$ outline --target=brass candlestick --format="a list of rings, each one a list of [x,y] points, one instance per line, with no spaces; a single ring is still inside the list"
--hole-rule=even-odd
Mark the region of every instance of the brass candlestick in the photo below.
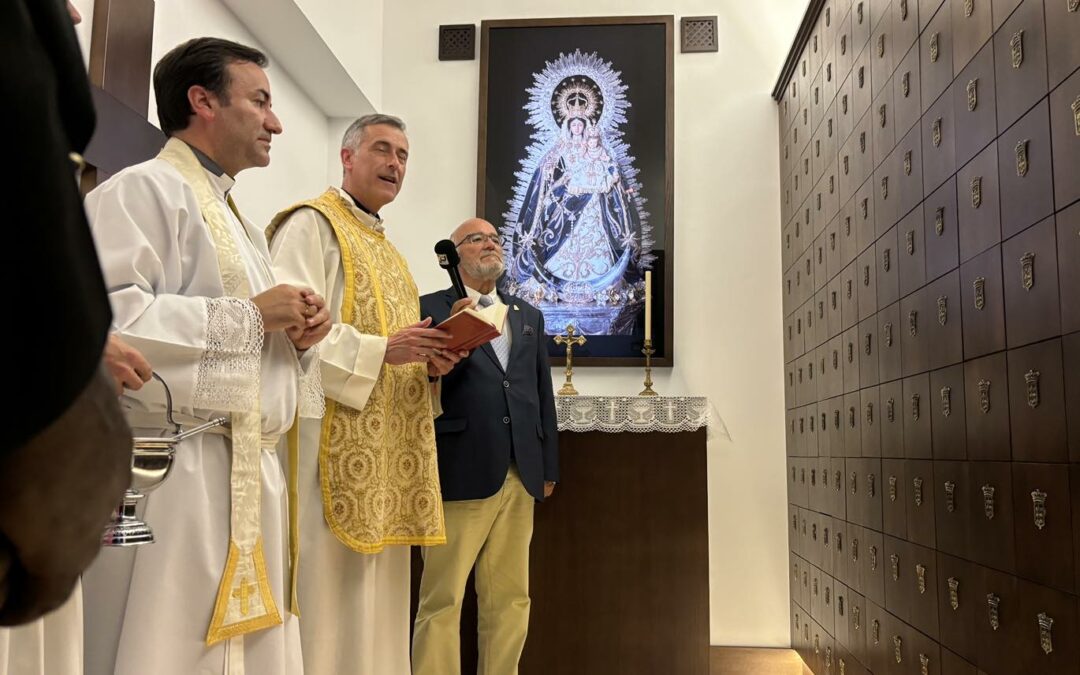
[[[646,339],[642,351],[646,358],[645,367],[645,378],[644,382],[645,388],[639,394],[639,396],[656,396],[659,394],[652,389],[651,368],[651,356],[656,352],[653,348],[653,343],[651,339]]]
[[[578,395],[578,391],[573,387],[572,382],[573,366],[572,368],[573,347],[583,345],[587,342],[586,338],[582,335],[575,336],[575,328],[569,323],[566,328],[566,335],[559,335],[554,338],[555,343],[561,345],[566,345],[566,380],[564,384],[557,393],[559,396],[574,396]]]

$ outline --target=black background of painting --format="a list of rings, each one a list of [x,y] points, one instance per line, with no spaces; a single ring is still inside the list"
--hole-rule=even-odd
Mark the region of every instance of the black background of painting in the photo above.
[[[546,63],[578,49],[585,55],[594,52],[611,66],[627,89],[625,95],[630,104],[626,111],[627,122],[620,127],[636,169],[655,243],[652,251],[658,258],[652,269],[654,347],[660,355],[668,352],[664,344],[664,263],[666,258],[665,185],[665,26],[661,24],[493,28],[489,35],[485,209],[483,216],[501,229],[517,179],[514,174],[520,169],[534,129],[527,121],[528,88],[534,84],[534,74],[544,70]],[[588,336],[587,344],[574,350],[576,356],[639,357],[644,335],[644,313],[642,309],[633,336]],[[549,342],[549,354],[563,357],[566,349]]]

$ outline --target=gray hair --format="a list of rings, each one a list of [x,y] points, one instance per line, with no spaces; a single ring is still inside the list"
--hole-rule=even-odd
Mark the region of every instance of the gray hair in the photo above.
[[[342,139],[341,148],[355,150],[359,145],[366,128],[375,125],[388,125],[406,133],[406,125],[400,118],[392,115],[375,113],[362,116],[354,121],[347,129]]]

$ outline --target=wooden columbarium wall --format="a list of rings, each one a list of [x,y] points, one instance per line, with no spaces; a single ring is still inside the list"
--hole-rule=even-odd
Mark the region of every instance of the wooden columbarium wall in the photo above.
[[[776,89],[780,124],[785,370],[792,643],[815,674],[1080,675],[1080,123],[1080,0],[813,0]]]

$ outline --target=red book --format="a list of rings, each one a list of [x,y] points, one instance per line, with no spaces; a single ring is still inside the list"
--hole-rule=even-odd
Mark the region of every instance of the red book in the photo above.
[[[452,343],[443,348],[457,351],[469,351],[488,343],[495,338],[501,335],[501,328],[504,324],[508,306],[500,304],[479,309],[471,307],[467,307],[434,327],[452,335]]]

